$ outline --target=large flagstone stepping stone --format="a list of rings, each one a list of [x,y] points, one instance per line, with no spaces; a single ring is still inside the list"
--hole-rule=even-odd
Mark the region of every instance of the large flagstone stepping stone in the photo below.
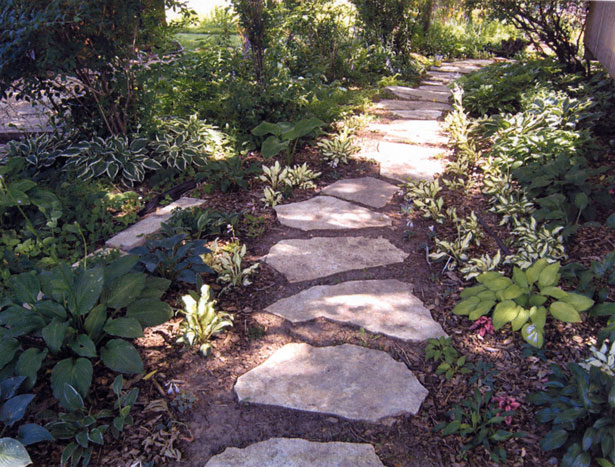
[[[277,214],[279,222],[283,225],[305,231],[314,230],[341,230],[392,226],[392,221],[388,216],[330,196],[317,196],[306,201],[284,205],[279,205],[274,208]]]
[[[448,141],[448,137],[445,132],[442,122],[435,120],[398,120],[388,123],[372,123],[367,127],[367,131],[381,132],[385,134],[384,139],[401,140],[404,142],[419,145],[447,146]]]
[[[423,84],[417,87],[416,89],[422,90],[433,91],[437,92],[448,93],[450,94],[451,90],[448,86],[440,83],[441,84],[424,84],[423,82]]]
[[[340,180],[324,188],[321,193],[326,195],[333,196],[344,199],[348,201],[356,202],[376,208],[381,208],[385,206],[389,203],[393,196],[399,189],[394,185],[372,177],[365,177],[361,178]]]
[[[265,258],[265,262],[284,275],[290,283],[316,279],[347,271],[388,265],[402,262],[409,256],[384,238],[352,237],[317,237],[309,239],[291,239],[281,241],[272,247]]]
[[[434,71],[428,71],[426,74],[427,78],[431,80],[438,81],[442,83],[446,83],[447,84],[456,81],[462,75],[459,73],[454,73]]]
[[[479,70],[481,66],[472,65],[466,64],[468,65],[460,64],[452,64],[444,65],[437,67],[431,68],[436,71],[456,73],[460,73],[464,74]]]
[[[433,180],[435,175],[444,171],[444,162],[440,159],[435,158],[443,152],[441,148],[428,146],[423,146],[389,142],[383,141],[378,146],[378,151],[360,155],[376,160],[380,165],[380,174],[385,177],[407,183],[408,179],[418,180],[417,179]]]
[[[238,378],[235,391],[240,401],[277,406],[325,414],[331,414],[348,419],[376,422],[384,418],[417,413],[428,392],[406,366],[390,357],[387,353],[350,344],[328,347],[314,347],[304,343],[294,343],[285,345],[259,366]]]
[[[418,120],[437,120],[442,118],[444,114],[444,111],[432,110],[411,110],[407,111],[403,110],[391,110],[390,113],[397,117],[405,119]]]
[[[313,442],[301,439],[279,438],[273,438],[265,441],[253,444],[243,449],[231,447],[210,459],[205,467],[378,467],[383,465],[377,456],[372,445],[365,444],[338,442]]]
[[[147,216],[140,221],[106,241],[105,246],[126,251],[145,244],[148,235],[152,234],[160,230],[162,223],[168,221],[172,215],[172,211],[177,208],[186,209],[203,205],[206,201],[204,200],[186,197],[182,197],[176,201],[162,208]]]
[[[450,90],[446,92],[424,90],[400,86],[389,86],[385,88],[399,98],[404,99],[448,103],[450,95]]]
[[[452,109],[449,104],[437,102],[424,102],[418,101],[385,99],[378,102],[375,107],[380,110],[429,110],[446,111]]]
[[[310,288],[290,297],[278,301],[266,308],[265,311],[282,317],[294,323],[302,322],[322,317],[335,321],[354,324],[372,332],[386,335],[408,341],[422,342],[428,339],[447,336],[440,325],[433,320],[430,313],[419,299],[411,293],[411,285],[395,280],[369,280],[365,281],[352,281],[330,286],[318,286]]]

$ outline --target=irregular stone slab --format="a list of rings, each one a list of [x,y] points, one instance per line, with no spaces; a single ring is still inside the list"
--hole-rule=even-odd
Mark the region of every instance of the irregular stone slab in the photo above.
[[[439,92],[446,93],[450,93],[451,89],[446,85],[441,83],[439,84],[422,84],[415,89],[423,90]]]
[[[146,242],[148,236],[160,230],[162,223],[168,221],[172,215],[172,211],[177,208],[185,209],[202,205],[207,201],[199,199],[183,197],[147,216],[140,221],[106,241],[105,246],[127,251],[142,245]]]
[[[396,120],[389,123],[370,123],[366,130],[376,132],[385,133],[384,139],[395,140],[401,140],[413,144],[422,145],[424,144],[438,146],[446,146],[448,142],[448,137],[445,132],[442,122],[435,120]]]
[[[437,102],[427,102],[404,100],[392,100],[386,99],[378,102],[375,106],[377,109],[388,110],[429,110],[446,111],[451,109],[451,105]]]
[[[450,92],[429,91],[400,86],[389,86],[385,88],[397,97],[401,99],[429,101],[448,103]]]
[[[423,146],[389,142],[383,141],[378,146],[378,152],[373,152],[366,154],[361,154],[362,156],[373,159],[380,163],[380,174],[385,177],[405,182],[409,179],[420,179],[433,180],[435,174],[444,172],[444,162],[440,159],[436,159],[437,156],[443,153],[442,149],[437,147]]]
[[[387,353],[350,344],[328,347],[314,347],[304,343],[295,343],[285,345],[259,366],[238,378],[234,388],[239,400],[325,414],[330,414],[353,420],[362,420],[376,422],[384,418],[417,413],[428,392],[405,365],[392,359]]]
[[[306,201],[284,205],[279,205],[274,208],[280,223],[286,226],[306,231],[315,230],[340,230],[392,226],[392,221],[388,216],[330,196],[317,196]]]
[[[331,286],[316,286],[303,291],[298,294],[278,301],[266,308],[265,311],[282,317],[294,323],[302,322],[322,317],[335,321],[354,324],[372,332],[386,335],[408,341],[421,342],[431,338],[446,336],[446,334],[438,323],[433,320],[430,313],[419,299],[411,293],[411,285],[395,280],[369,280],[367,281],[351,281]]]
[[[339,467],[378,467],[383,465],[377,456],[373,447],[368,444],[362,444],[338,442],[313,442],[301,439],[273,438],[265,441],[253,444],[243,449],[233,448],[228,448],[222,453],[210,459],[205,467]]]
[[[426,74],[427,78],[432,80],[437,81],[444,83],[449,83],[453,82],[458,79],[462,75],[459,73],[452,73],[433,71],[428,71]]]
[[[492,59],[464,59],[462,60],[457,60],[453,62],[442,63],[442,65],[451,65],[472,66],[476,66],[481,67],[488,66],[496,61]]]
[[[354,237],[317,237],[309,239],[291,239],[281,241],[272,247],[264,260],[282,274],[291,282],[307,281],[346,271],[382,266],[403,262],[408,255],[383,238]]]
[[[393,196],[398,190],[396,186],[372,177],[364,177],[362,178],[341,180],[330,185],[324,188],[321,193],[370,206],[376,208],[382,208],[391,200]]]
[[[421,120],[434,120],[441,119],[444,115],[443,111],[429,110],[412,110],[408,111],[398,110],[391,110],[390,113],[396,116],[404,119]]]
[[[463,65],[451,64],[449,65],[444,65],[437,67],[432,67],[433,70],[442,72],[459,73],[464,74],[476,71],[481,68],[479,66],[467,65]]]

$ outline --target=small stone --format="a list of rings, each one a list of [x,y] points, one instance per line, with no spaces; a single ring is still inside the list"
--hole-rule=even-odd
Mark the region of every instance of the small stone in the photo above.
[[[227,448],[224,452],[211,458],[205,467],[349,467],[373,467],[384,466],[377,456],[372,445],[366,444],[335,442],[314,442],[301,439],[273,438],[268,440],[254,444],[242,449],[231,447]]]
[[[446,336],[440,325],[432,319],[430,312],[425,308],[420,300],[410,293],[412,285],[395,280],[368,280],[364,281],[351,281],[331,286],[315,286],[290,297],[278,301],[266,308],[265,311],[282,317],[294,323],[302,322],[322,317],[335,321],[354,324],[374,333],[383,334],[408,341],[420,342],[428,339]]]
[[[392,221],[388,216],[330,196],[317,196],[306,201],[284,205],[279,205],[274,208],[277,214],[279,222],[283,225],[305,231],[314,230],[341,230],[392,226]]]
[[[286,344],[259,366],[238,378],[234,388],[239,400],[337,416],[349,419],[376,422],[384,418],[417,413],[428,392],[405,365],[391,358],[387,353],[350,344],[327,347],[316,347],[303,343]]]
[[[376,208],[381,208],[387,205],[398,190],[396,186],[372,177],[364,177],[353,179],[345,179],[334,183],[324,188],[321,193],[350,201],[356,202]]]
[[[291,239],[281,241],[272,247],[265,258],[266,263],[270,265],[281,273],[291,282],[311,280],[346,271],[382,266],[403,262],[408,255],[383,238],[356,237],[317,237],[309,239]]]

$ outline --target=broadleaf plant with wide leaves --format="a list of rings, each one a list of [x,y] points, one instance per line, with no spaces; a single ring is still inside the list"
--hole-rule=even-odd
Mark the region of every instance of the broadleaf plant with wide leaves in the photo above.
[[[560,277],[560,262],[549,264],[546,259],[540,259],[527,269],[514,268],[512,279],[494,271],[483,273],[477,279],[479,285],[465,289],[461,294],[462,301],[453,309],[453,313],[467,316],[473,321],[491,312],[494,329],[497,330],[510,323],[514,331],[521,331],[524,341],[537,348],[542,347],[544,339],[544,328],[548,313],[554,318],[564,322],[581,322],[580,313],[589,309],[594,305],[594,301],[582,295],[565,291],[557,287]]]
[[[71,385],[85,400],[93,378],[93,365],[99,361],[113,371],[126,374],[136,374],[143,371],[143,363],[137,350],[129,340],[143,336],[144,327],[160,325],[172,317],[172,309],[160,299],[170,285],[171,281],[149,276],[143,272],[133,272],[139,257],[128,255],[105,266],[71,268],[67,264],[48,271],[26,273],[13,276],[10,281],[12,300],[3,306],[0,312],[0,334],[1,338],[0,377],[14,372],[26,379],[24,383],[28,388],[32,388],[40,376],[39,371],[42,367],[51,367],[50,383],[53,394],[65,409],[69,409],[70,402],[65,396],[65,384]]]

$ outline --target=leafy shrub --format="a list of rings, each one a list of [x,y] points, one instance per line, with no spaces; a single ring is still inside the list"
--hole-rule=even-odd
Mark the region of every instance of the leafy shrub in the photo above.
[[[155,170],[162,168],[160,164],[149,156],[147,152],[147,140],[143,138],[137,138],[130,142],[126,136],[113,136],[105,139],[98,137],[92,140],[78,143],[75,147],[79,153],[68,155],[64,170],[74,171],[78,178],[85,181],[105,175],[112,181],[118,177],[122,184],[132,187],[134,183],[141,183],[144,179],[147,170]]]
[[[265,159],[269,159],[284,151],[287,163],[291,163],[300,139],[309,135],[325,124],[320,119],[313,117],[313,118],[301,120],[295,123],[282,122],[274,124],[264,121],[252,130],[253,136],[262,137],[269,135],[263,142],[261,148],[262,155]]]
[[[208,186],[214,189],[218,189],[224,193],[237,191],[243,189],[247,189],[248,183],[247,177],[258,172],[259,170],[256,164],[252,164],[244,168],[244,163],[239,155],[233,156],[218,160],[209,160],[205,166],[201,168],[196,178],[207,182]]]
[[[553,365],[549,381],[545,384],[546,390],[528,395],[528,401],[544,407],[536,413],[536,419],[540,424],[551,423],[551,429],[541,441],[540,445],[543,450],[548,451],[563,448],[566,452],[561,461],[562,467],[597,464],[607,466],[615,464],[615,377],[604,372],[594,365],[587,369],[575,363],[569,363],[567,367],[569,375],[559,366]]]
[[[453,314],[466,315],[473,321],[493,310],[493,326],[496,331],[511,322],[513,331],[520,330],[524,340],[534,347],[540,348],[543,344],[545,323],[547,316],[546,303],[550,300],[549,312],[556,319],[566,322],[581,322],[580,312],[588,310],[594,304],[593,300],[578,294],[566,292],[558,287],[560,263],[549,264],[544,258],[525,270],[514,267],[512,280],[497,272],[488,272],[480,275],[477,279],[480,285],[465,289],[461,294],[462,301],[453,309]]]
[[[590,267],[588,268],[578,263],[570,263],[562,268],[562,276],[566,279],[573,280],[576,284],[576,291],[594,299],[596,303],[603,304],[596,307],[591,311],[598,315],[609,315],[615,313],[615,304],[612,304],[612,299],[615,298],[612,294],[612,290],[615,285],[615,251],[609,253],[600,261],[593,261]]]
[[[181,326],[183,334],[178,341],[190,346],[199,344],[199,353],[204,356],[208,355],[211,349],[211,339],[222,332],[228,327],[233,326],[233,316],[224,312],[216,312],[214,307],[215,303],[211,289],[208,285],[202,285],[200,292],[200,296],[194,292],[184,296],[183,299],[185,305],[184,316]]]
[[[186,235],[178,234],[170,237],[157,240],[150,240],[143,246],[135,248],[130,252],[138,257],[138,263],[140,268],[159,277],[167,279],[173,283],[178,281],[193,284],[197,284],[197,278],[200,274],[214,272],[204,262],[202,256],[210,252],[203,241],[199,240],[191,241],[186,241]]]
[[[189,209],[178,209],[174,211],[171,218],[166,222],[162,224],[161,235],[169,237],[179,234],[185,235],[191,239],[197,239],[220,236],[229,229],[229,225],[234,230],[242,219],[242,214],[238,212],[234,212],[228,213],[211,209],[205,209],[196,207]]]

